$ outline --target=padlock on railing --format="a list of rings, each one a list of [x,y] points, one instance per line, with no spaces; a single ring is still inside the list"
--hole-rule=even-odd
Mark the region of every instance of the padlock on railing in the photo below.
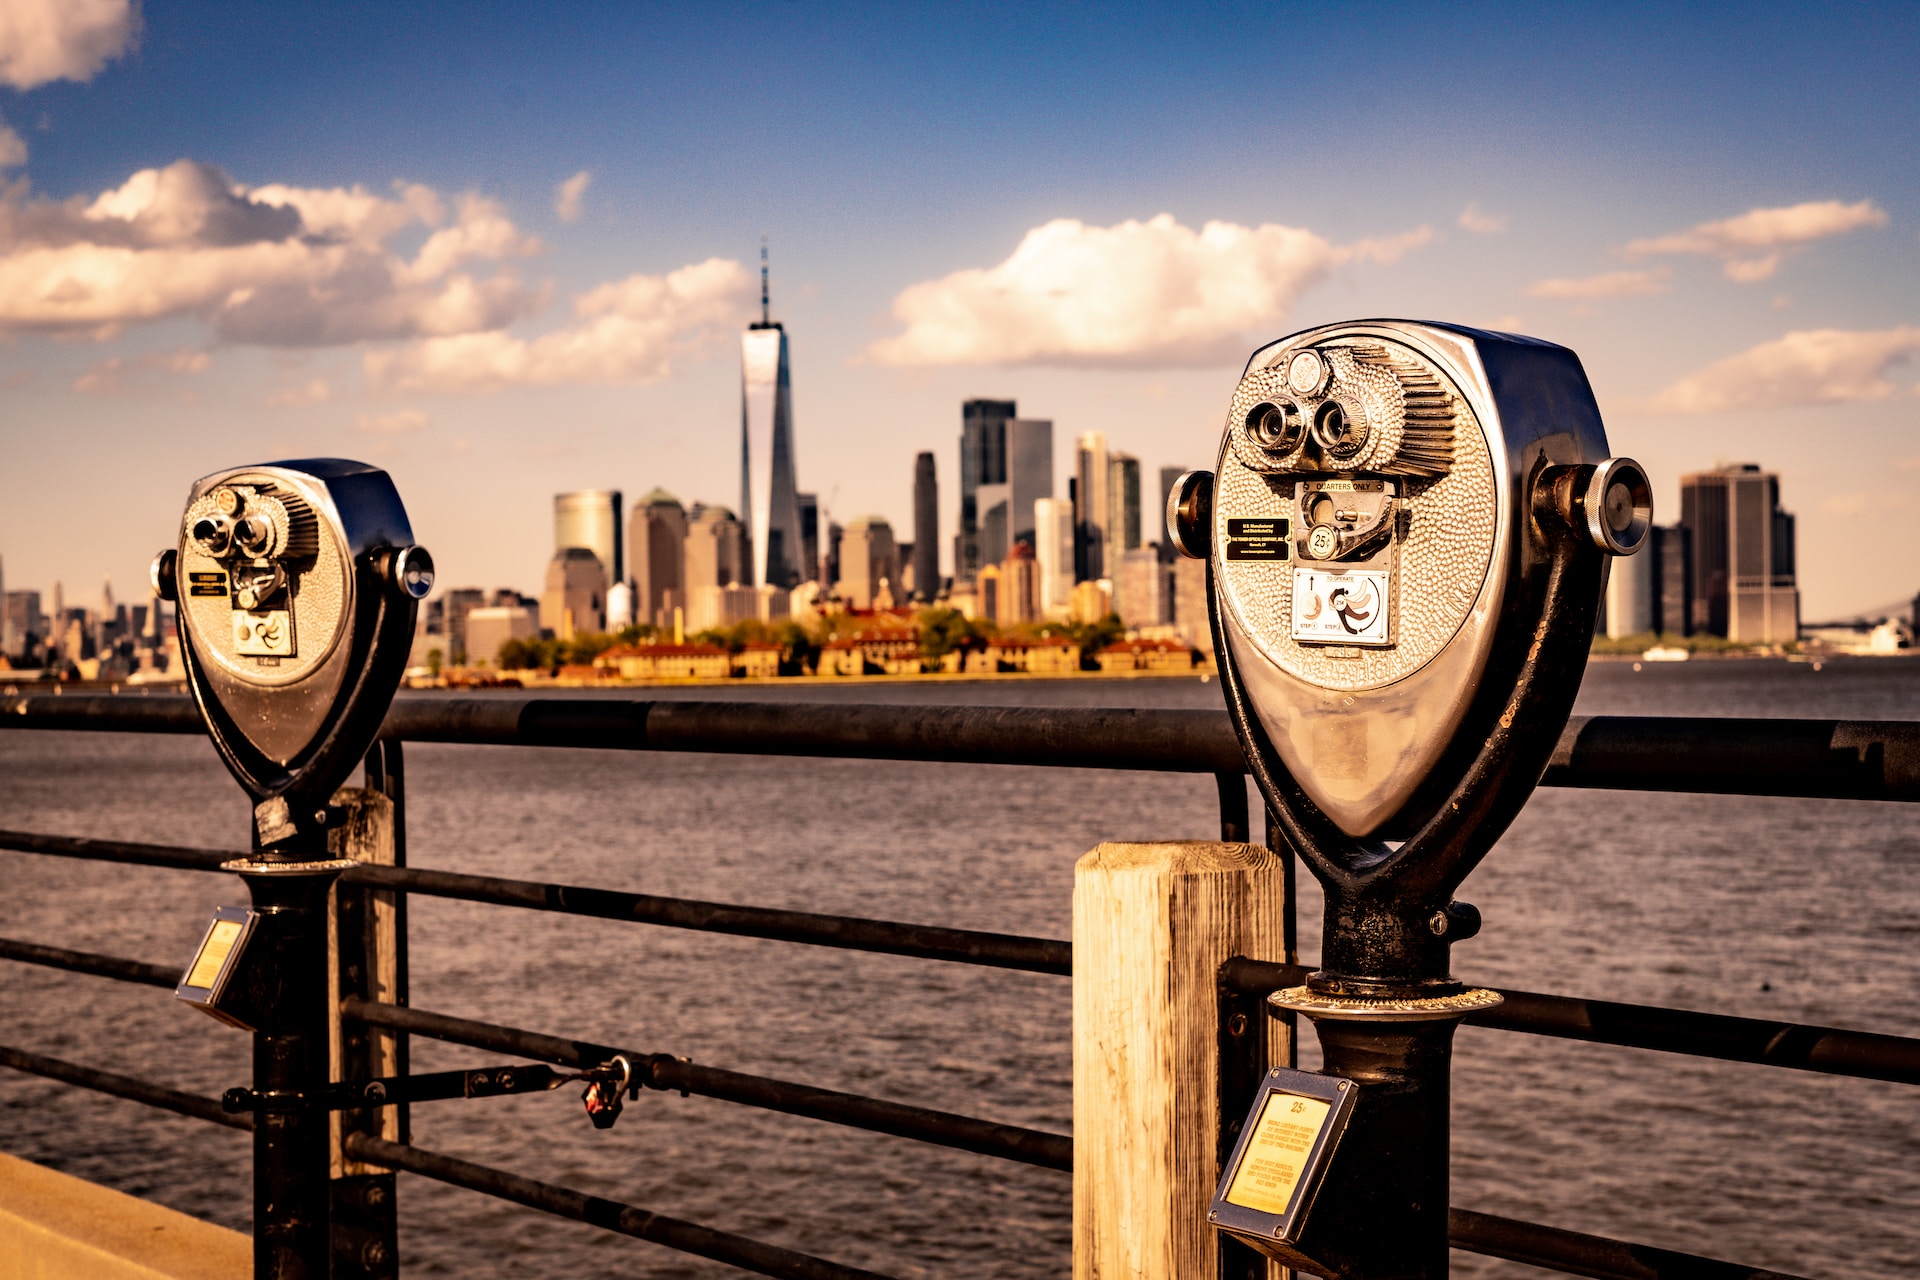
[[[596,1129],[606,1130],[613,1128],[623,1110],[626,1097],[637,1097],[640,1085],[635,1081],[632,1065],[623,1054],[606,1063],[582,1073],[588,1084],[582,1095],[582,1102],[589,1119]]]

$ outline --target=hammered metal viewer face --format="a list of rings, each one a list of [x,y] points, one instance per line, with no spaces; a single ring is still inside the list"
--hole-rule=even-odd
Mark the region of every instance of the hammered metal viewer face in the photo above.
[[[1443,753],[1468,708],[1492,637],[1505,575],[1513,502],[1508,444],[1472,341],[1428,326],[1390,322],[1317,329],[1256,353],[1231,402],[1216,472],[1211,552],[1228,643],[1259,719],[1287,769],[1328,816],[1352,836],[1372,833],[1403,807]]]
[[[397,640],[378,641],[377,632],[410,632],[415,603],[432,587],[432,559],[412,543],[410,526],[389,476],[377,468],[335,458],[235,467],[195,482],[179,521],[175,551],[155,562],[156,589],[175,598],[193,686],[210,716],[215,710],[232,728],[215,732],[230,747],[229,764],[255,792],[278,791],[288,785],[349,708],[375,699],[365,673],[379,650],[384,668],[405,657],[391,653]]]

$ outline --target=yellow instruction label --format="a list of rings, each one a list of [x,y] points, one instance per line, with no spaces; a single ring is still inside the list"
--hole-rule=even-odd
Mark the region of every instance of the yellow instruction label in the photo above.
[[[1330,1113],[1330,1103],[1319,1099],[1277,1092],[1269,1096],[1225,1198],[1235,1205],[1274,1215],[1285,1215],[1297,1191],[1305,1161]]]
[[[243,927],[242,923],[219,919],[213,924],[191,968],[184,985],[192,988],[211,989],[218,974],[241,934]]]

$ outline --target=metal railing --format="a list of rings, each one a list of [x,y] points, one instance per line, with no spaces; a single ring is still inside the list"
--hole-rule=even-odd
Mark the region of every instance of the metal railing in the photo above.
[[[1218,785],[1221,839],[1251,838],[1243,759],[1224,712],[844,705],[584,698],[404,696],[396,700],[370,771],[398,778],[401,741],[932,761],[1214,774]],[[1592,716],[1569,724],[1543,782],[1555,786],[1920,801],[1920,723]],[[656,1048],[599,1044],[346,995],[339,1006],[343,1024],[431,1038],[579,1070],[625,1056],[640,1087],[704,1096],[1062,1171],[1072,1168],[1068,1136],[688,1062]],[[717,903],[401,866],[360,865],[342,878],[345,886],[652,925],[1059,975],[1072,973],[1070,942],[896,922]],[[1470,1020],[1494,1029],[1920,1085],[1920,1039],[1510,990],[1503,1005]],[[343,1139],[348,1158],[448,1183],[769,1276],[870,1278],[870,1273],[363,1132]],[[1601,1280],[1699,1277],[1756,1280],[1781,1274],[1454,1208],[1449,1224],[1453,1247]],[[185,696],[0,696],[0,728],[199,734],[200,719]],[[0,1065],[232,1127],[250,1127],[252,1116],[227,1112],[220,1102],[15,1048],[0,1047]],[[0,850],[198,871],[216,870],[233,852],[0,830]],[[1250,1037],[1226,1034],[1232,1018],[1243,1028],[1269,992],[1304,980],[1308,967],[1235,958],[1220,970],[1223,1073],[1247,1070]],[[166,988],[178,981],[172,967],[0,938],[0,958]],[[1290,887],[1286,936],[1294,937]],[[364,1274],[390,1273],[390,1259]]]

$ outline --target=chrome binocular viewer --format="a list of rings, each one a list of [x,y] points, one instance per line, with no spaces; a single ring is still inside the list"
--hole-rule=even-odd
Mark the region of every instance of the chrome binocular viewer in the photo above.
[[[371,745],[404,671],[420,602],[433,587],[433,560],[413,539],[405,510],[387,472],[359,463],[332,458],[238,467],[202,478],[191,488],[175,548],[160,553],[151,568],[155,594],[176,602],[181,649],[190,688],[223,761],[256,801],[256,845],[269,851],[324,829],[327,802]]]
[[[1285,835],[1329,889],[1329,950],[1324,978],[1331,984],[1447,986],[1444,945],[1462,932],[1448,895],[1506,826],[1538,780],[1578,691],[1609,556],[1633,553],[1646,538],[1652,519],[1650,483],[1635,462],[1610,457],[1596,402],[1575,354],[1547,342],[1441,324],[1369,320],[1317,328],[1273,343],[1252,355],[1228,411],[1216,471],[1184,475],[1169,496],[1169,534],[1184,553],[1208,560],[1212,622],[1223,687],[1252,770]],[[1342,954],[1331,926],[1335,899],[1375,900],[1386,881],[1395,888],[1397,924],[1375,919],[1362,932],[1392,946],[1368,956]]]

